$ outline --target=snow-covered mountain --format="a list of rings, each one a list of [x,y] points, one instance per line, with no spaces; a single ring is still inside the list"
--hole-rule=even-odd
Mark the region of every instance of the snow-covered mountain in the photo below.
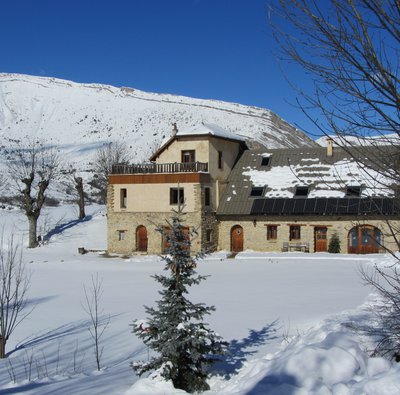
[[[176,122],[178,129],[194,126],[203,122],[214,123],[231,132],[244,136],[251,142],[260,143],[270,148],[309,146],[315,145],[313,140],[269,110],[232,103],[210,100],[205,100],[173,95],[148,93],[131,88],[121,88],[97,84],[81,84],[59,79],[4,73],[0,75],[0,153],[4,159],[4,151],[9,145],[9,139],[32,141],[37,138],[60,149],[66,167],[72,167],[82,172],[90,172],[92,159],[98,147],[111,141],[124,141],[131,149],[133,162],[141,162],[146,160],[172,132],[172,124]]]

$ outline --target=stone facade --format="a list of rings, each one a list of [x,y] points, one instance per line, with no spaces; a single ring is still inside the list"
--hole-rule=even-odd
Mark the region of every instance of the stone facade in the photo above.
[[[281,252],[285,242],[294,244],[297,243],[304,244],[308,243],[309,247],[309,252],[315,252],[315,242],[314,231],[316,227],[326,227],[327,231],[327,245],[329,245],[329,241],[334,233],[338,234],[340,241],[342,253],[348,253],[348,238],[350,230],[356,226],[361,225],[369,225],[378,228],[382,233],[384,247],[390,250],[396,250],[397,246],[392,236],[389,228],[387,222],[378,219],[358,220],[351,218],[330,219],[312,218],[304,218],[297,220],[292,220],[285,218],[273,218],[260,220],[259,218],[250,219],[247,217],[238,218],[220,219],[219,224],[219,242],[218,249],[231,251],[231,231],[234,226],[239,225],[243,228],[243,248],[256,251]],[[289,230],[291,225],[299,225],[301,228],[301,237],[297,240],[290,240]],[[267,225],[277,225],[277,239],[267,240]],[[392,226],[400,227],[400,221],[396,220],[391,222]],[[381,248],[381,253],[385,250]]]
[[[191,252],[223,250],[235,252],[245,250],[278,252],[296,250],[315,252],[327,251],[330,239],[335,232],[339,236],[342,253],[353,253],[382,252],[386,249],[396,251],[398,247],[386,221],[400,229],[399,210],[393,200],[375,193],[373,189],[367,189],[375,199],[369,206],[360,192],[366,188],[363,178],[349,179],[346,187],[350,187],[351,197],[346,196],[349,191],[337,191],[337,179],[328,176],[328,171],[337,162],[342,165],[348,155],[338,149],[326,152],[322,147],[312,148],[270,150],[260,149],[250,151],[242,140],[214,135],[214,131],[203,126],[199,135],[175,135],[150,158],[154,163],[129,167],[132,171],[110,174],[108,192],[108,250],[115,253],[130,254],[140,253],[161,254],[165,247],[162,234],[155,231],[156,227],[165,226],[172,215],[171,210],[177,208],[175,193],[184,193],[184,225],[197,230],[197,236],[192,239]],[[286,166],[291,176],[295,169],[300,174],[291,181],[282,176],[282,170]],[[327,205],[328,198],[334,193],[336,197],[334,203]],[[282,207],[281,211],[267,211],[276,207]],[[268,174],[275,174],[274,178],[268,179]],[[280,169],[281,173],[274,173],[273,169]],[[346,177],[351,172],[346,168]],[[353,196],[358,189],[359,195]],[[360,211],[353,211],[355,206]]]

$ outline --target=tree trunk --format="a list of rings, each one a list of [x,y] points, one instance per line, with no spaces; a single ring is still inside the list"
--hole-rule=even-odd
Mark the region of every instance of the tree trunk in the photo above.
[[[2,337],[0,335],[0,359],[4,359],[5,357],[5,352],[6,340]]]
[[[78,193],[78,199],[79,215],[78,219],[84,219],[86,215],[85,214],[85,204],[84,195],[83,182],[82,177],[74,177],[75,183],[75,187]]]
[[[38,246],[37,233],[37,218],[34,216],[28,216],[29,226],[29,242],[28,247],[30,248],[34,248]]]

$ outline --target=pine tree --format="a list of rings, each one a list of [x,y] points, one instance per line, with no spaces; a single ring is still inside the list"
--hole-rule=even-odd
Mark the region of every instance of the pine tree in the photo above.
[[[188,233],[182,222],[183,215],[181,206],[177,211],[173,210],[172,222],[167,222],[170,229],[167,233],[163,227],[156,228],[166,239],[169,246],[166,251],[168,255],[162,256],[168,275],[156,275],[152,276],[162,287],[160,300],[156,302],[155,308],[145,306],[145,310],[149,318],[145,320],[136,320],[133,324],[133,332],[151,349],[158,353],[147,361],[143,361],[132,363],[133,369],[140,375],[148,371],[156,370],[167,380],[171,380],[175,388],[182,389],[190,393],[209,389],[206,379],[209,373],[209,368],[219,359],[218,355],[224,354],[226,346],[221,337],[208,328],[207,324],[203,322],[203,317],[215,310],[215,306],[207,306],[202,303],[192,303],[187,298],[188,288],[199,283],[207,277],[196,274],[195,270],[198,257],[190,256],[190,241]]]
[[[331,238],[329,242],[328,251],[330,253],[340,253],[341,250],[340,241],[339,237],[337,233],[334,233]]]

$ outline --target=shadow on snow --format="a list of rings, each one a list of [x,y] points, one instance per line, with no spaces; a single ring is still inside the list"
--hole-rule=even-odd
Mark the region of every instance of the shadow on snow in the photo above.
[[[271,340],[277,339],[279,337],[276,335],[278,320],[275,321],[259,330],[250,329],[248,336],[240,340],[234,339],[229,342],[226,355],[221,357],[221,361],[215,364],[215,371],[217,374],[221,374],[228,377],[238,371],[249,357],[257,352],[257,347],[266,343]]]
[[[51,230],[44,235],[43,242],[48,242],[51,238],[53,236],[60,234],[69,229],[81,223],[89,221],[94,217],[91,215],[87,215],[85,218],[72,220],[64,223],[59,224],[56,226]]]

